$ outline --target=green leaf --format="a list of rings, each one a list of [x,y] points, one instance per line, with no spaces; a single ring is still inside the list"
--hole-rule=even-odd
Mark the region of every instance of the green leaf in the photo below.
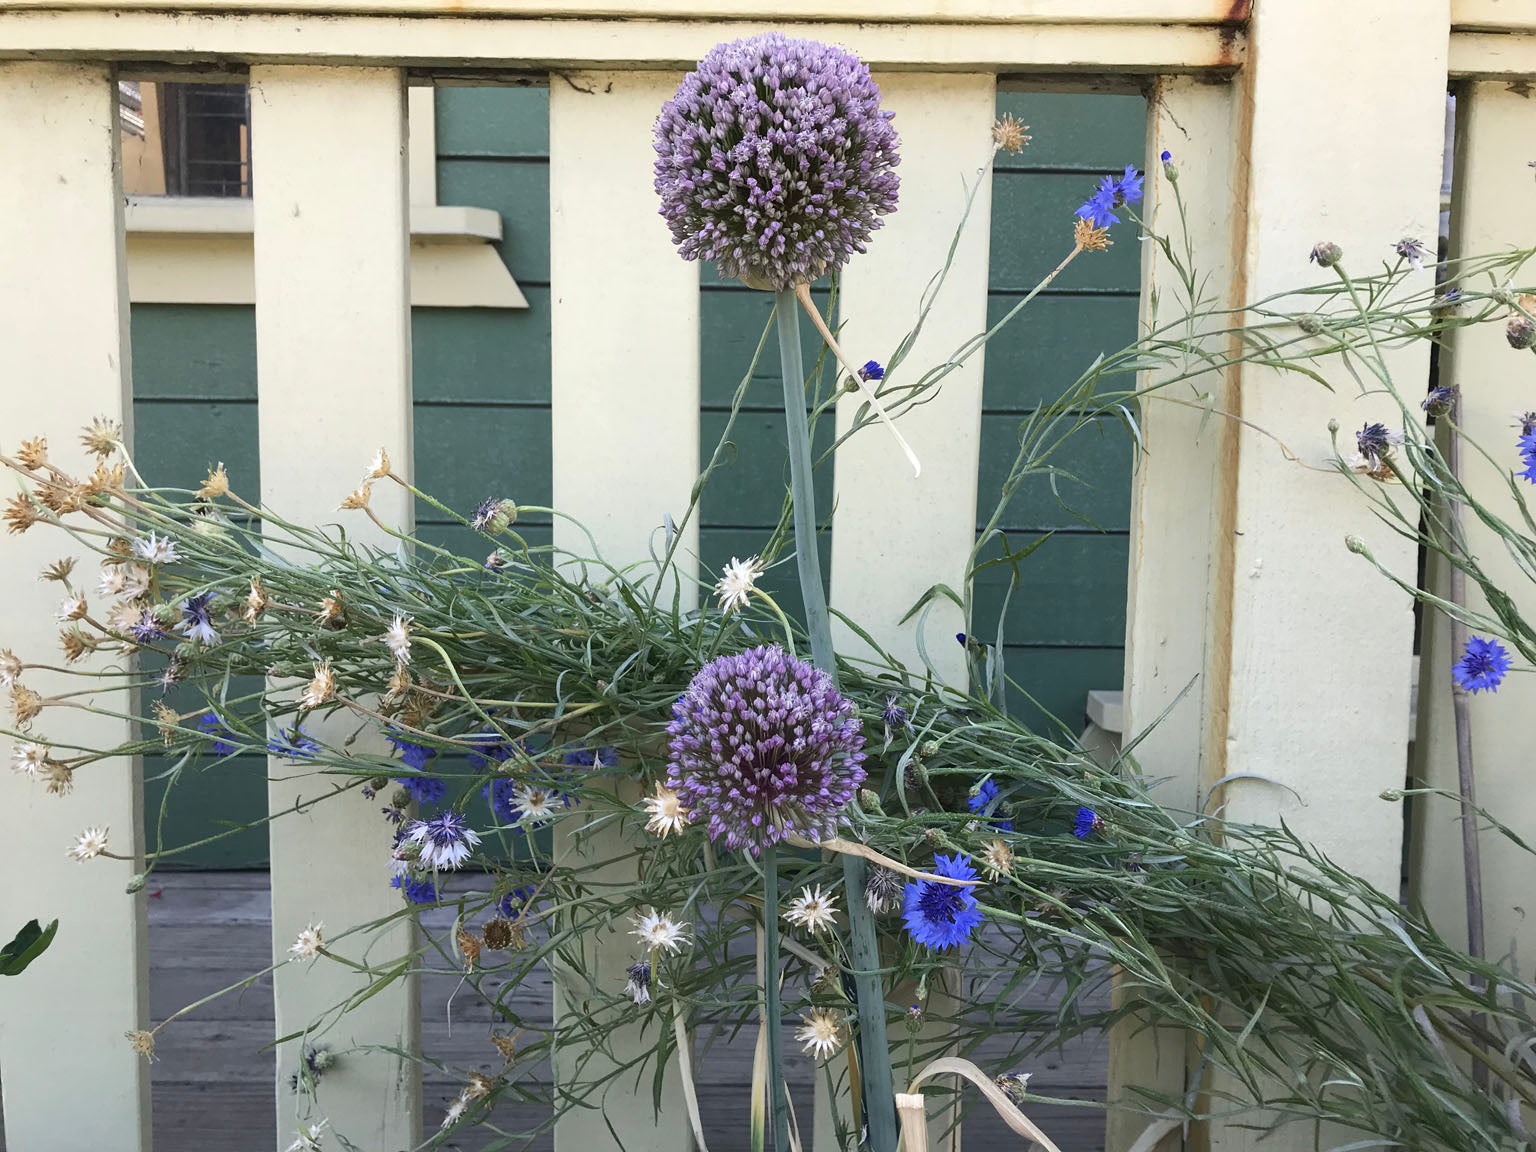
[[[48,948],[56,934],[59,922],[56,918],[45,928],[40,927],[39,920],[33,919],[26,924],[0,952],[0,975],[14,976],[20,974],[28,965]]]

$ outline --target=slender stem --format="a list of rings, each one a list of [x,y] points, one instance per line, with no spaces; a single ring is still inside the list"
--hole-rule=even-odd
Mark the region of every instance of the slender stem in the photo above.
[[[765,1025],[769,1057],[768,1064],[768,1081],[770,1142],[778,1152],[785,1152],[788,1130],[787,1098],[783,1081],[781,1028],[782,1020],[779,980],[780,967],[778,923],[778,872],[776,846],[770,845],[762,851],[761,860],[764,882],[764,939],[765,967],[763,976]]]
[[[797,565],[814,665],[836,681],[837,675],[827,603],[819,564],[809,428],[805,408],[804,377],[795,291],[782,291],[777,293],[775,311],[781,359],[787,437],[789,446]],[[863,1099],[866,1103],[871,1152],[896,1152],[897,1134],[892,1070],[886,1031],[885,1002],[873,916],[864,900],[866,864],[858,855],[842,854],[849,919],[849,928],[858,1021],[858,1043],[862,1051]]]
[[[1472,734],[1468,693],[1453,679],[1452,696],[1461,813],[1468,954],[1482,960],[1485,953],[1483,899],[1482,895],[1479,832],[1476,797]],[[1447,466],[1453,480],[1459,482],[1461,468],[1460,397],[1453,400],[1447,447]],[[1448,501],[1447,514],[1453,550],[1466,554],[1459,500],[1452,496]],[[1465,571],[1453,561],[1450,566],[1449,599],[1454,605],[1464,606],[1467,600]],[[1467,625],[1459,613],[1451,613],[1452,652],[1458,654],[1465,650],[1468,637]],[[1487,1068],[1478,1063],[1473,1069],[1474,1080],[1480,1088],[1487,1088]],[[1480,988],[1482,982],[1473,976],[1473,986]],[[1485,1025],[1485,1018],[1478,1016],[1475,1023]]]

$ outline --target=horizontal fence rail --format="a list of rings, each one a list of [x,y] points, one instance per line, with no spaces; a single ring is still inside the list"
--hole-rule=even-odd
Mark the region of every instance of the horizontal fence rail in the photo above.
[[[528,3],[511,0],[262,3],[25,1],[0,4],[0,248],[10,275],[0,287],[0,425],[8,441],[131,413],[124,238],[114,68],[128,63],[249,75],[255,137],[254,252],[263,499],[300,522],[325,523],[380,446],[403,476],[412,472],[408,84],[412,73],[478,78],[532,72],[548,83],[553,502],[587,524],[610,563],[645,562],[686,504],[700,462],[698,269],[677,259],[655,214],[648,129],[680,73],[717,42],[769,27],[844,43],[871,63],[904,136],[902,209],[843,280],[849,346],[887,348],[905,327],[948,248],[985,151],[999,79],[1148,85],[1148,191],[1168,148],[1182,171],[1196,258],[1230,304],[1307,281],[1307,250],[1326,238],[1373,266],[1401,236],[1436,237],[1446,77],[1503,77],[1465,87],[1460,241],[1469,251],[1529,240],[1499,225],[1529,215],[1529,102],[1505,80],[1536,76],[1536,15],[1515,15],[1509,0],[1401,0],[1389,6],[1270,0],[1251,22],[1246,0],[959,0],[939,7],[916,0],[826,0],[816,21],[782,0]],[[1361,519],[1342,507],[1325,430],[1387,417],[1371,397],[1312,389],[1247,364],[1209,385],[1215,406],[1247,420],[1201,421],[1202,393],[1145,405],[1133,510],[1126,657],[1127,739],[1162,721],[1137,754],[1147,775],[1168,780],[1170,803],[1290,826],[1387,891],[1397,891],[1401,816],[1377,797],[1403,784],[1413,650],[1409,608],[1336,542]],[[97,771],[64,804],[15,773],[0,782],[29,887],[0,895],[0,931],[42,912],[71,924],[25,981],[0,981],[0,1069],[7,1143],[19,1151],[149,1148],[149,1070],[121,1037],[147,1024],[145,895],[121,895],[143,859],[140,768]],[[877,430],[839,450],[831,599],[890,649],[918,659],[907,608],[928,586],[957,579],[973,544],[984,359],[978,354],[907,420],[927,468],[916,482]],[[271,824],[273,959],[282,961],[299,928],[392,913],[378,814],[359,799]],[[401,980],[349,1020],[348,1044],[376,1046],[325,1080],[331,1123],[367,1149],[412,1146],[424,1122],[416,1065],[388,1051],[420,1046],[416,987]],[[648,1083],[556,1128],[559,1152],[689,1148],[691,1139],[675,1069],[667,1070],[656,1120]],[[915,360],[937,360],[987,325],[990,193],[982,187]],[[30,576],[53,556],[45,539],[7,541],[0,647],[53,648],[52,596]],[[1134,1083],[1185,1092],[1198,1056],[1182,1035],[1126,1031],[1111,1044],[1111,1095]],[[282,965],[273,980],[278,1034],[298,1030],[351,986],[317,968]],[[1418,882],[1454,923],[1458,829],[1448,823],[1420,831],[1416,858],[1450,879]],[[1432,780],[1448,772],[1446,676],[1421,687],[1419,756]],[[630,946],[600,935],[588,971],[556,973],[555,1014],[577,1011],[585,979],[617,980]],[[62,851],[85,823],[111,824],[114,850],[140,859],[84,870]],[[302,1050],[288,1042],[274,1064],[280,1150],[302,1123],[287,1087]],[[1514,383],[1468,399],[1471,421],[1496,430],[1523,399]],[[1499,374],[1482,332],[1454,347],[1457,380]],[[270,811],[291,810],[317,787],[270,763]],[[1143,261],[1143,322],[1155,291],[1170,306],[1168,262],[1150,250]],[[1387,567],[1412,572],[1412,546],[1383,530],[1369,542]],[[1497,889],[1490,914],[1507,937],[1520,933],[1516,888]],[[1429,376],[1424,346],[1393,363],[1405,396]],[[1193,1139],[1237,1145],[1253,1135],[1236,1120]],[[1278,433],[1317,473],[1296,470],[1255,427]],[[838,1102],[823,1094],[814,1124],[825,1152]],[[1110,1120],[1109,1148],[1123,1152],[1140,1132],[1122,1117]],[[378,499],[380,519],[408,531],[411,507]],[[655,1040],[619,1032],[607,1040],[618,1060]],[[1265,1143],[1277,1152],[1310,1147],[1310,1133],[1286,1131]],[[1370,636],[1370,677],[1339,654]],[[1147,200],[1158,227],[1175,211],[1164,186]],[[1491,741],[1509,761],[1489,771],[1523,768],[1516,738]],[[942,674],[964,676],[962,648],[934,658]],[[1492,791],[1517,808],[1517,789],[1502,775]],[[1444,665],[1446,638],[1430,636],[1425,651]],[[678,554],[695,556],[698,528],[690,523]],[[105,727],[81,731],[75,742],[115,740]],[[624,855],[599,835],[580,850]],[[585,1064],[557,1052],[555,1077]],[[65,1097],[89,1082],[90,1109]],[[940,610],[928,632],[954,631]]]

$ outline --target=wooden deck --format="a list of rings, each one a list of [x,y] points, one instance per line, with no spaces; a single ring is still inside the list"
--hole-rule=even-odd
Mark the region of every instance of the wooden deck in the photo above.
[[[155,1152],[272,1152],[277,1143],[272,1054],[260,1050],[273,1036],[271,982],[266,977],[242,993],[225,996],[175,1022],[159,1035],[153,1074],[153,1124]],[[236,982],[270,963],[270,908],[267,875],[260,872],[160,873],[149,886],[151,1014],[156,1022],[189,1003]],[[491,1015],[485,1005],[461,995],[449,1003],[458,981],[446,975],[421,980],[422,1026],[425,1048],[455,1074],[427,1069],[423,1086],[424,1122],[430,1132],[471,1071],[499,1072],[501,1059],[486,1038]],[[716,1040],[698,1060],[699,1089],[707,1139],[719,1150],[745,1146],[752,1036],[744,1034],[731,1043]],[[1032,1090],[1082,1100],[1103,1099],[1106,1045],[1096,1039],[1067,1046],[1066,1052],[1029,1068]],[[1062,1106],[1030,1108],[1031,1114],[1061,1146],[1076,1152],[1096,1152],[1103,1147],[1103,1116],[1100,1110]],[[965,1121],[966,1147],[971,1152],[1019,1148],[1021,1142],[982,1108]],[[788,1069],[802,1126],[811,1122],[811,1064],[795,1058]],[[515,993],[533,1011],[551,1001],[546,978]],[[491,1133],[471,1131],[444,1147],[476,1150],[496,1141]],[[529,1110],[503,1109],[496,1118],[523,1129],[537,1119]],[[428,912],[428,929],[441,933],[451,925],[451,912]],[[286,1106],[295,1100],[285,1087],[279,1096]],[[547,1137],[533,1147],[552,1148]]]

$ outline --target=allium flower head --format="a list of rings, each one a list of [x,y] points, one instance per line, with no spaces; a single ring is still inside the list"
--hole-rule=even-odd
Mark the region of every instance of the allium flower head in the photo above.
[[[718,45],[689,73],[660,114],[655,129],[654,187],[661,199],[661,212],[684,259],[714,259],[726,277],[738,277],[755,287],[785,290],[814,280],[861,251],[883,215],[895,209],[897,197],[897,136],[866,65],[845,50],[813,41],[769,33]]]
[[[970,888],[928,880],[907,882],[904,893],[903,919],[914,940],[934,950],[942,950],[966,942],[984,917]],[[966,857],[957,853],[953,856],[935,855],[933,872],[939,875],[964,880],[976,880],[978,875]]]
[[[865,778],[861,722],[825,673],[773,646],[762,646],[745,652],[720,657],[701,668],[674,707],[674,718],[668,727],[670,753],[667,786],[677,792],[695,820],[706,823],[710,838],[753,853],[796,834],[814,840],[834,836],[841,813]]]
[[[1481,690],[1496,691],[1509,669],[1512,662],[1507,650],[1497,641],[1473,636],[1468,638],[1463,656],[1452,668],[1453,679],[1461,689],[1474,694]]]

